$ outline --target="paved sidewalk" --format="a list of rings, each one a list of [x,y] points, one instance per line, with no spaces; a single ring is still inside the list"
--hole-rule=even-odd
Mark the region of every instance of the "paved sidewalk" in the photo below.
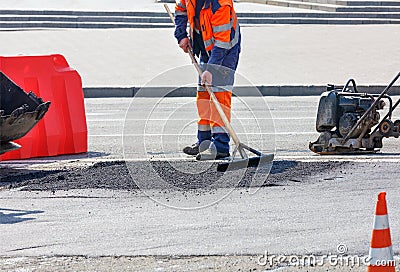
[[[400,69],[398,63],[400,56],[400,32],[396,25],[270,25],[261,27],[242,27],[242,52],[238,70],[237,86],[246,86],[253,84],[259,86],[306,86],[315,85],[322,86],[328,83],[343,84],[350,77],[354,77],[359,85],[386,85]],[[2,56],[52,54],[59,53],[66,57],[71,66],[81,74],[84,87],[140,87],[148,85],[150,81],[152,86],[183,86],[179,78],[191,79],[195,84],[196,76],[188,57],[180,51],[173,36],[173,28],[169,29],[115,29],[111,30],[75,29],[10,31],[0,31],[0,51]],[[0,9],[34,9],[47,10],[51,9],[90,10],[163,11],[162,5],[150,0],[87,1],[69,0],[58,1],[46,0],[12,0],[5,2],[0,0]],[[286,8],[247,3],[235,3],[237,11],[291,10]],[[183,76],[179,69],[174,74],[171,70],[186,65]],[[168,76],[161,77],[167,70]]]
[[[354,77],[359,85],[386,85],[400,69],[398,62],[400,58],[400,32],[396,25],[350,26],[324,25],[313,26],[295,25],[275,25],[263,27],[242,27],[243,36],[242,51],[238,72],[255,85],[324,85],[328,83],[343,84],[349,77]],[[0,32],[0,39],[6,42],[0,43],[0,51],[2,56],[25,55],[36,55],[58,53],[63,54],[72,66],[81,74],[84,87],[139,87],[144,86],[155,77],[169,70],[186,65],[186,76],[197,81],[188,57],[180,51],[173,36],[173,29],[119,29],[117,30],[68,30],[4,31]],[[180,74],[166,78],[158,77],[154,84],[179,86]],[[249,85],[238,79],[236,85]]]

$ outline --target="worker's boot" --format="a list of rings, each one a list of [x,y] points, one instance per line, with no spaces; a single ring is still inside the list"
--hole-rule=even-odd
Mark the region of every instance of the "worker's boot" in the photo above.
[[[191,146],[185,146],[187,147],[183,148],[183,152],[188,155],[195,156],[199,154],[199,145],[200,144],[196,143]]]
[[[230,157],[230,156],[229,152],[220,152],[218,151],[214,142],[206,141],[200,145],[200,148],[199,153],[196,157],[196,160],[202,161],[209,160],[213,160],[226,158]]]
[[[209,130],[204,131],[198,130],[197,136],[198,140],[199,141],[191,146],[188,146],[183,149],[183,152],[188,155],[195,156],[199,154],[199,147],[201,143],[206,142],[210,142],[211,140],[211,131]],[[208,144],[206,143],[205,143],[206,145]]]

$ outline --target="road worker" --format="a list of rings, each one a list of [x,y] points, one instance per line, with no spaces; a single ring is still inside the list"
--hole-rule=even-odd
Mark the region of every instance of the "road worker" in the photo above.
[[[200,57],[200,64],[203,70],[197,92],[198,126],[197,139],[196,143],[183,149],[184,153],[195,156],[197,160],[209,160],[226,158],[230,156],[229,145],[230,138],[219,115],[206,90],[204,84],[210,85],[214,94],[220,103],[226,115],[230,121],[232,89],[234,81],[234,76],[239,60],[241,37],[238,20],[234,9],[232,0],[178,0],[175,9],[175,20],[176,26],[174,34],[180,47],[186,54],[191,47],[195,55]],[[190,28],[188,37],[187,28],[188,21]],[[207,144],[205,149],[202,143]]]

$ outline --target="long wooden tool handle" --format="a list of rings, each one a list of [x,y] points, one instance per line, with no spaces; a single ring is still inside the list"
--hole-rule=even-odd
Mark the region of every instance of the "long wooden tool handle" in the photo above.
[[[211,86],[206,83],[204,86],[209,94],[221,118],[226,128],[236,145],[237,147],[241,144],[239,139],[233,128],[230,123],[224,111],[221,106],[221,105],[213,92],[211,88]],[[197,62],[193,62],[199,75],[200,77],[203,73],[198,63]],[[193,55],[192,51],[189,51],[189,55],[194,56]]]
[[[226,128],[234,142],[237,147],[241,146],[241,143],[238,137],[230,123],[224,111],[221,106],[221,105],[213,92],[210,85],[206,84],[205,83],[205,88],[209,94]],[[188,53],[199,75],[200,76],[201,76],[203,72],[195,57],[191,48],[188,48]],[[175,21],[171,11],[170,10],[167,4],[163,4],[172,21],[175,26]]]
[[[164,8],[165,8],[171,20],[175,27],[175,20],[173,15],[167,4],[164,4]]]

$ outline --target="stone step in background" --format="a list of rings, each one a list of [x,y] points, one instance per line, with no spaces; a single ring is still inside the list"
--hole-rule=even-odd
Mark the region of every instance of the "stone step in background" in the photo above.
[[[347,1],[343,0],[240,0],[240,2],[245,2],[263,4],[286,7],[295,8],[324,11],[331,12],[374,12],[383,13],[400,12],[400,1],[382,1],[354,0]]]
[[[400,6],[400,1],[361,1],[363,0],[357,1],[333,0],[302,0],[304,1],[313,2],[315,1],[322,4],[324,3],[337,5],[352,6],[394,6],[392,7]]]
[[[0,10],[0,29],[60,28],[160,28],[173,27],[167,14],[162,12],[135,12],[113,11],[90,11],[46,10]],[[269,24],[400,24],[400,6],[396,7],[398,12],[391,10],[391,12],[361,12],[356,10],[364,7],[343,7],[334,9],[340,11],[329,12],[317,11],[309,12],[305,11],[299,12],[250,12],[238,13],[239,20],[242,26],[247,26]],[[331,1],[329,0],[314,0],[317,1]],[[297,3],[309,3],[297,1]]]

